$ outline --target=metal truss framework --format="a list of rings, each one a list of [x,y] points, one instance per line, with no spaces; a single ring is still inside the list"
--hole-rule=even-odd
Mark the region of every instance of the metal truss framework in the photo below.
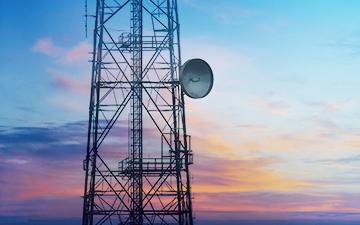
[[[105,224],[127,225],[160,224],[193,225],[189,167],[192,162],[192,155],[190,139],[186,132],[185,120],[184,97],[179,81],[179,72],[181,64],[177,0],[97,0],[95,20],[92,67],[91,95],[90,100],[87,154],[84,161],[85,179],[83,215],[82,225]],[[124,141],[124,131],[129,134]]]

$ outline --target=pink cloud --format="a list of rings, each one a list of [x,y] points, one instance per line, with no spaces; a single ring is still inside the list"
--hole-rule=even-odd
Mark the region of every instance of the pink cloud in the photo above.
[[[32,50],[35,52],[41,53],[51,57],[55,58],[59,57],[65,53],[65,49],[62,48],[55,45],[52,40],[51,38],[45,37],[47,38],[42,38],[38,40],[37,41],[33,47]]]
[[[88,82],[71,78],[69,75],[63,74],[60,72],[54,71],[53,73],[52,71],[53,82],[52,80],[53,83],[56,87],[82,94],[87,95],[89,94],[90,86],[89,88]]]
[[[57,88],[54,90],[54,94],[48,97],[48,102],[53,105],[60,106],[66,110],[79,112],[85,110],[88,102],[88,96],[90,93],[90,75],[88,69],[89,65],[87,61],[90,50],[90,45],[84,41],[77,44],[71,47],[63,47],[56,44],[53,41],[50,37],[45,37],[37,40],[32,49],[35,52],[43,54],[50,58],[56,66],[56,69],[52,68],[48,68],[48,72],[52,77],[51,84]],[[70,75],[65,71],[71,71]],[[63,91],[60,94],[59,91]]]
[[[270,170],[268,166],[276,162],[277,158],[241,158],[235,159],[212,157],[200,152],[195,157],[195,164],[190,168],[194,175],[193,190],[195,197],[195,210],[200,214],[210,211],[214,212],[229,213],[237,220],[239,214],[254,215],[262,214],[264,219],[268,219],[272,214],[274,219],[283,216],[287,218],[303,218],[315,212],[319,212],[313,218],[335,214],[339,215],[339,219],[346,219],[350,215],[359,213],[359,193],[319,193],[304,188],[309,185],[300,180],[291,179],[280,173]],[[8,142],[4,142],[5,146],[13,151],[19,151],[1,158],[0,169],[1,197],[10,207],[0,207],[0,214],[12,215],[19,211],[34,215],[45,216],[52,216],[56,215],[42,205],[47,204],[51,208],[54,204],[57,211],[67,211],[69,202],[79,205],[77,209],[81,209],[81,197],[83,189],[83,172],[81,168],[85,147],[86,126],[80,134],[74,127],[85,127],[86,122],[73,126],[57,127],[45,130],[52,138],[48,140],[36,129],[28,129],[35,133],[31,137],[41,136],[44,140],[33,143],[31,138],[24,145],[13,143],[13,136],[8,136]],[[115,160],[121,151],[118,144],[114,145],[106,146],[101,150],[106,150],[108,154],[101,153],[104,159]],[[127,127],[117,127],[112,135],[118,139],[127,137]],[[157,132],[153,130],[147,130],[149,135]],[[15,138],[22,134],[14,133]],[[63,136],[69,131],[75,132]],[[126,148],[126,144],[122,147]]]
[[[73,62],[79,60],[84,60],[88,59],[89,54],[90,50],[90,48],[89,44],[85,42],[81,42],[80,44],[70,49],[66,54],[66,60],[69,62]]]
[[[2,171],[1,176],[2,186],[12,191],[3,191],[7,194],[3,196],[3,200],[13,200],[20,201],[43,197],[53,197],[57,196],[59,197],[80,196],[82,192],[82,182],[79,175],[81,174],[79,163],[75,161],[67,162],[57,161],[57,166],[53,166],[51,162],[46,162],[45,160],[32,157],[32,159],[28,159],[26,164],[15,164],[9,160],[1,163],[7,163],[4,165],[12,166],[13,170],[8,170]]]
[[[86,62],[89,57],[90,48],[89,44],[85,42],[81,42],[78,44],[70,48],[67,48],[56,45],[51,38],[47,37],[43,38],[41,38],[37,40],[32,49],[35,52],[44,54],[52,58],[56,59],[56,62],[60,62],[62,64],[71,64],[83,62]]]
[[[224,218],[225,214],[233,219],[263,219],[267,220],[272,219],[316,219],[349,220],[360,219],[360,212],[358,207],[359,195],[347,193],[321,193],[287,192],[265,192],[258,191],[254,192],[245,192],[231,193],[227,192],[213,193],[194,193],[195,198],[194,205],[196,206],[198,215],[203,219],[211,219]]]

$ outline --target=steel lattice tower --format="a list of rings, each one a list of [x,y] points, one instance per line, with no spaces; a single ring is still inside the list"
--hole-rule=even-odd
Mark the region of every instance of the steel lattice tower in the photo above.
[[[180,67],[181,63],[179,33],[179,22],[176,0],[96,0],[96,7],[93,48],[91,88],[87,152],[84,162],[85,178],[83,213],[82,225],[105,224],[124,225],[165,224],[193,225],[190,185],[189,165],[193,163],[190,139],[186,132],[184,100],[184,95],[179,82]]]

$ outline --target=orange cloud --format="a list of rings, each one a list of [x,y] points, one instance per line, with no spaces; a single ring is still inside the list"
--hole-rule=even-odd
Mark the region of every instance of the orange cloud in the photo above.
[[[62,165],[58,164],[57,166],[52,165],[51,163],[37,160],[28,161],[20,165],[13,165],[14,171],[8,170],[2,173],[2,181],[6,181],[3,185],[4,188],[11,188],[11,194],[7,196],[4,196],[4,200],[8,199],[12,200],[21,201],[39,198],[50,197],[68,197],[81,196],[82,192],[82,184],[83,182],[80,175],[81,171],[80,169],[75,170],[77,167],[74,162],[69,163],[63,162]],[[71,169],[66,168],[70,166]],[[74,171],[78,171],[75,174]]]
[[[252,191],[289,191],[298,189],[298,190],[310,187],[313,185],[312,183],[292,178],[287,177],[279,172],[269,169],[268,166],[275,161],[275,159],[267,158],[259,158],[229,159],[213,157],[209,157],[202,155],[195,155],[195,164],[192,171],[193,171],[194,179],[193,191],[201,193],[237,192]]]
[[[194,150],[217,155],[225,155],[228,157],[243,156],[252,152],[272,152],[277,153],[281,151],[311,151],[312,154],[321,152],[334,153],[341,151],[356,151],[360,146],[360,132],[355,129],[347,129],[336,126],[333,122],[314,118],[307,120],[298,128],[274,128],[269,125],[261,124],[250,124],[242,125],[230,123],[220,115],[213,112],[209,112],[206,108],[191,104],[189,108],[195,110],[188,113],[188,126],[190,129],[190,134],[193,134],[193,142]],[[220,121],[216,119],[221,117]]]
[[[291,193],[271,192],[249,192],[235,193],[223,192],[221,193],[196,193],[195,198],[195,203],[198,212],[212,212],[214,213],[225,212],[234,217],[241,217],[241,213],[245,213],[248,217],[254,214],[254,218],[258,218],[256,214],[265,215],[266,220],[267,219],[271,218],[270,214],[278,219],[282,217],[289,218],[301,216],[301,218],[311,217],[315,218],[318,217],[329,217],[332,213],[334,218],[343,219],[347,217],[353,218],[353,216],[359,217],[360,209],[356,207],[357,202],[359,199],[359,195],[353,194],[333,194],[311,193],[289,192]]]

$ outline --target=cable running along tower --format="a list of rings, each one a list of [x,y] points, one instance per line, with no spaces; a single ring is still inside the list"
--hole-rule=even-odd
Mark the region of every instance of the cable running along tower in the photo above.
[[[176,0],[96,0],[95,26],[93,36],[92,70],[87,152],[84,162],[85,180],[82,225],[104,224],[119,225],[165,225],[170,224],[193,225],[189,167],[193,161],[190,138],[186,133],[184,99],[184,94],[194,98],[201,98],[208,94],[212,86],[212,72],[207,63],[200,59],[189,60],[181,67],[179,32],[179,21]]]

